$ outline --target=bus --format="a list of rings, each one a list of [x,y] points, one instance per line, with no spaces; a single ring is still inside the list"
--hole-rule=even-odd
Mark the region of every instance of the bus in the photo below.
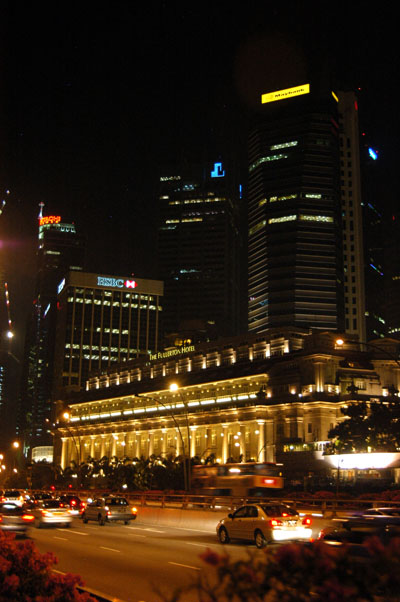
[[[205,465],[194,465],[192,468],[192,489],[193,493],[198,495],[221,496],[239,496],[243,497],[270,496],[273,491],[281,490],[284,484],[284,480],[282,475],[283,465],[281,464],[269,462],[260,463],[256,462],[249,462],[245,463],[241,463]]]

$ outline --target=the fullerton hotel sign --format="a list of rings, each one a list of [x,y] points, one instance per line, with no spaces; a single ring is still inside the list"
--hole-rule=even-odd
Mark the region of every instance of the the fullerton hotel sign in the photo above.
[[[195,345],[191,345],[189,346],[183,346],[178,348],[170,349],[165,351],[161,351],[155,354],[150,354],[149,356],[150,360],[156,360],[165,359],[195,351]]]

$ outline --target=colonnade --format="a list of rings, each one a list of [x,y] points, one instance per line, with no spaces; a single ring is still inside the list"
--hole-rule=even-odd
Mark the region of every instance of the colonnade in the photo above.
[[[118,428],[101,433],[89,433],[81,427],[70,426],[62,438],[61,463],[63,469],[73,461],[80,463],[91,457],[98,460],[105,456],[121,458],[148,457],[152,455],[175,456],[186,454],[189,448],[190,457],[206,458],[212,454],[218,462],[225,463],[229,458],[262,461],[275,461],[275,440],[273,419],[228,422],[220,424],[189,425],[190,439],[188,446],[187,429],[180,426],[180,431],[176,426],[167,428],[161,427],[142,430],[136,426],[123,431]]]

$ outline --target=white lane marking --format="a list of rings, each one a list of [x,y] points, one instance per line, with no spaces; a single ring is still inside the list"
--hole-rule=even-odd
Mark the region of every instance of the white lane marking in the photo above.
[[[60,528],[56,530],[65,532],[77,534],[87,536],[88,534],[84,532],[81,532],[69,529],[62,529]]]
[[[102,549],[103,549],[111,551],[120,553],[120,550],[115,549],[107,547],[101,546],[99,547]]]
[[[183,542],[186,543],[188,545],[204,547],[209,547],[209,544],[208,543],[204,543],[204,544],[188,542]]]
[[[159,530],[151,528],[145,528],[144,530],[152,532],[161,533],[165,533],[165,531],[161,530]]]
[[[201,570],[200,568],[188,565],[177,563],[170,561],[167,563],[174,565],[199,571]]]
[[[68,541],[68,539],[66,538],[61,537],[53,536],[54,539],[62,540],[64,541]]]

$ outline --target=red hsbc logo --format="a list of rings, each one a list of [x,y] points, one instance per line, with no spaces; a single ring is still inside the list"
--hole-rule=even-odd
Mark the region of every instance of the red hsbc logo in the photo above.
[[[134,288],[138,285],[137,284],[134,280],[126,280],[125,283],[125,287],[128,288]]]

